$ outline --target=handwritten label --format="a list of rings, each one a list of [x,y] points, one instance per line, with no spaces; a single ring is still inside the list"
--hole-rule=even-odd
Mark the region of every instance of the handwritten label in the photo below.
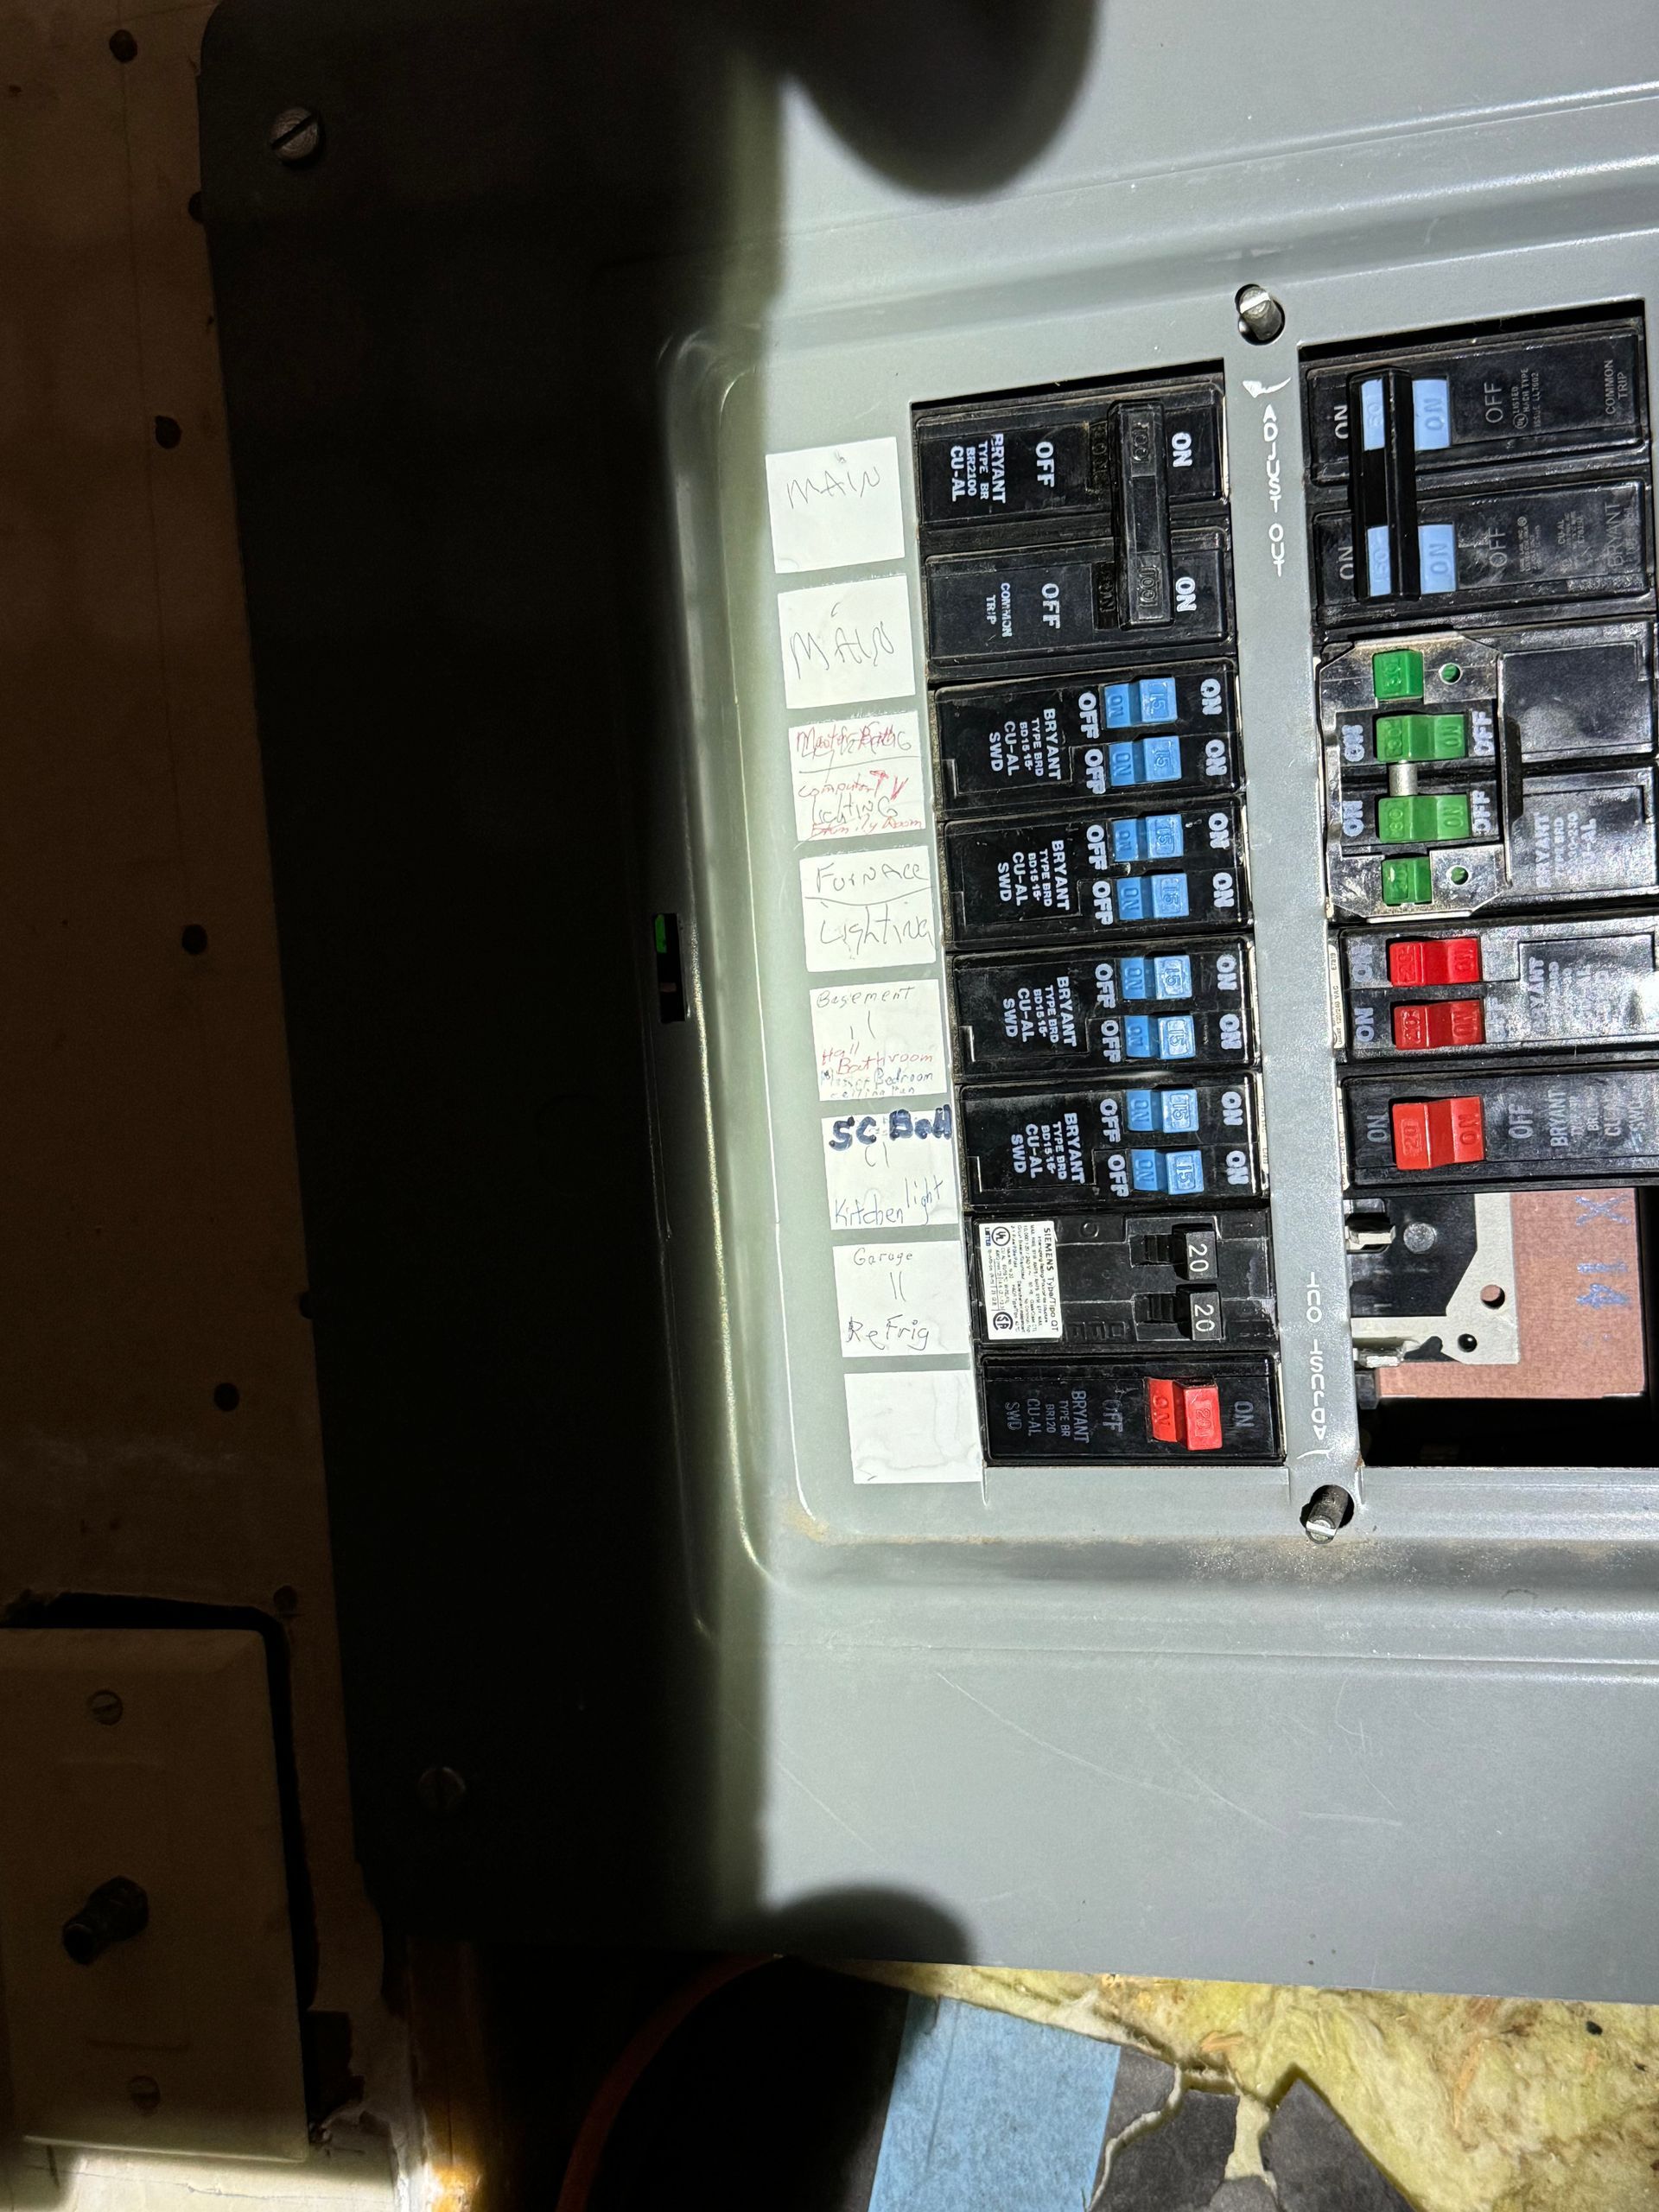
[[[798,837],[803,842],[917,830],[925,828],[926,814],[921,760],[922,744],[918,716],[912,710],[881,716],[821,720],[792,726],[789,730]]]
[[[915,1096],[944,1090],[948,1082],[938,982],[929,979],[912,982],[827,986],[811,992],[812,1022],[819,1096],[827,1101]]]
[[[929,1109],[899,1109],[825,1118],[823,1130],[830,1224],[833,1230],[894,1230],[955,1224],[959,1218],[957,1173],[949,1108]]]
[[[774,569],[779,573],[805,573],[903,558],[906,550],[897,440],[888,437],[767,454],[766,463]]]
[[[916,689],[908,582],[901,573],[779,594],[778,607],[786,702],[791,709],[808,709],[871,701],[909,698]]]
[[[811,855],[799,861],[807,966],[812,973],[925,964],[934,960],[938,947],[932,885],[932,849],[918,844],[872,852],[826,852]]]
[[[891,1371],[847,1375],[845,1387],[854,1478],[859,1484],[979,1483],[984,1472],[972,1375],[961,1370],[928,1372]]]
[[[863,1243],[835,1247],[834,1260],[842,1356],[847,1358],[918,1357],[967,1352],[970,1343],[965,1260],[960,1243],[955,1241]]]

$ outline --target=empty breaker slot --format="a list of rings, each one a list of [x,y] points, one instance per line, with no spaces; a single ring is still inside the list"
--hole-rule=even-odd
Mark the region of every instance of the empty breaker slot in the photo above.
[[[1649,1267],[1659,1193],[1625,1185],[1554,1191],[1409,1189],[1351,1201],[1347,1223],[1351,1304],[1363,1453],[1374,1464],[1653,1465],[1656,1460],[1654,1323]]]

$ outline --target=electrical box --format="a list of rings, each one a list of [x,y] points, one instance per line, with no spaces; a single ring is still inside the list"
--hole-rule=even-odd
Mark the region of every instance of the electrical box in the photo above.
[[[703,1133],[731,1333],[689,1332],[683,1376],[719,1341],[733,1484],[771,1591],[760,1686],[769,1895],[892,1882],[959,1916],[958,1955],[1232,1975],[1653,1995],[1659,1959],[1618,1909],[1657,1647],[1641,1596],[1659,1479],[1649,1286],[1659,1147],[1651,299],[1659,250],[1622,164],[1646,160],[1659,115],[1565,89],[1566,47],[1543,27],[1491,89],[1509,15],[1412,11],[1412,107],[1394,114],[1395,48],[1319,65],[1323,34],[1265,43],[1328,88],[1319,137],[1237,123],[1229,151],[1154,142],[1173,96],[1167,73],[1112,81],[1153,14],[1114,12],[1060,157],[969,212],[880,194],[859,250],[820,230],[750,341],[715,326],[669,372],[683,579],[720,561],[723,614],[687,584],[693,843],[658,901],[691,913],[692,1021],[658,1036],[663,1119]],[[1283,115],[1255,16],[1218,22],[1211,113]],[[1436,136],[1431,111],[1474,83],[1491,104]],[[1240,296],[1254,282],[1283,323],[1257,344]],[[742,764],[741,840],[710,793]],[[1585,177],[1586,200],[1545,179],[1547,149]],[[754,995],[740,1011],[728,964],[741,938]],[[847,161],[813,140],[813,175],[840,179]],[[1590,185],[1586,118],[1611,167]]]
[[[18,2133],[49,2144],[253,2159],[300,2160],[308,2148],[287,1858],[263,1641],[249,1631],[13,1629],[0,1636],[0,1968],[3,1968],[10,2102]]]

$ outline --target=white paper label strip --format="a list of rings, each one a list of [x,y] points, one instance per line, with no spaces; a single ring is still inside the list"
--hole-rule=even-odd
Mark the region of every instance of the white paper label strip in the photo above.
[[[951,1136],[938,1130],[942,1119],[949,1128],[949,1109],[891,1109],[825,1118],[823,1130],[830,1226],[835,1230],[894,1230],[954,1224],[960,1218],[956,1149]]]
[[[912,982],[823,986],[810,993],[819,1096],[827,1101],[909,1097],[943,1090],[949,1086],[939,984],[931,978]]]
[[[1054,1225],[1051,1219],[978,1224],[981,1287],[988,1330],[994,1340],[1059,1339],[1064,1336]]]
[[[895,438],[887,437],[767,454],[766,463],[774,569],[779,573],[804,573],[904,558],[906,548],[898,448]]]
[[[919,844],[862,853],[816,852],[799,861],[807,968],[814,973],[921,965],[932,962],[938,952],[931,848]]]
[[[834,1260],[842,1353],[846,1358],[920,1357],[967,1352],[970,1344],[965,1262],[959,1242],[865,1243],[835,1247]]]
[[[786,702],[790,709],[805,710],[864,702],[908,699],[916,692],[908,582],[903,574],[847,581],[779,594],[778,607]]]
[[[973,1376],[964,1370],[849,1374],[845,1384],[854,1478],[860,1484],[980,1483],[983,1471]]]
[[[824,719],[792,726],[789,731],[798,838],[804,842],[916,831],[926,827],[927,817],[922,771],[919,717],[913,710],[868,717]]]

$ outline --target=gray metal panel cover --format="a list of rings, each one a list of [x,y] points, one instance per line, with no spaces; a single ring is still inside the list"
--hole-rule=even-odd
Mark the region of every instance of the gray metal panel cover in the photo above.
[[[683,604],[685,781],[658,861],[685,908],[695,1020],[660,1039],[658,1082],[694,1587],[721,1680],[722,1935],[769,1926],[995,1963],[1649,2000],[1659,1993],[1659,1918],[1649,1909],[1659,1787],[1652,1472],[1366,1467],[1360,1512],[1333,1546],[1309,1545],[1296,1515],[1322,1480],[1362,1488],[1346,1329],[1295,363],[1299,346],[1649,294],[1659,265],[1651,200],[1659,137],[1659,16],[1642,0],[1572,10],[1529,5],[1202,8],[1116,0],[1065,46],[1076,91],[1048,142],[1016,176],[976,192],[906,187],[844,145],[801,94],[787,108],[780,217],[735,212],[717,322],[685,332],[663,359]],[[764,454],[907,432],[915,401],[1219,359],[1227,381],[1239,665],[1288,1452],[1286,1469],[998,1472],[975,1484],[853,1484],[800,924],[775,601]],[[1289,315],[1283,338],[1258,349],[1237,336],[1232,296],[1250,277],[1270,283]],[[922,632],[913,547],[906,560],[918,662]]]

